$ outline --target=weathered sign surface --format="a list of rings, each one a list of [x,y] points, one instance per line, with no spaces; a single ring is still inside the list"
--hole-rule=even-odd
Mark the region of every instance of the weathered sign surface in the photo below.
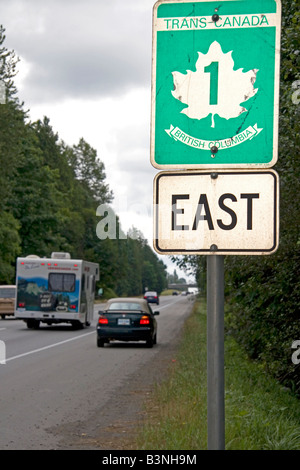
[[[153,12],[152,118],[151,125],[151,162],[154,167],[162,169],[183,168],[187,169],[216,168],[270,168],[277,162],[280,37],[281,6],[279,0],[184,1],[160,1],[155,4]]]
[[[251,171],[239,170],[231,170],[205,171],[188,171],[162,172],[157,175],[154,182],[154,249],[161,254],[249,254],[261,255],[274,253],[278,247],[279,229],[279,202],[279,191],[278,176],[276,172],[272,170]]]

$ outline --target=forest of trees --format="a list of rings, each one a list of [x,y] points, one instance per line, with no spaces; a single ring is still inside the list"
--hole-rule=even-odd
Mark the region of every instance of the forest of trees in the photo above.
[[[0,25],[0,82],[5,93],[4,99],[0,107],[0,283],[5,284],[14,283],[16,257],[34,254],[41,256],[50,256],[52,251],[67,251],[75,258],[81,258],[100,263],[100,280],[99,287],[103,287],[105,295],[141,295],[147,287],[160,293],[167,285],[166,267],[149,246],[141,233],[133,227],[130,236],[124,236],[117,239],[99,239],[95,231],[100,219],[96,214],[97,207],[102,204],[109,204],[114,199],[106,178],[104,165],[94,149],[81,137],[77,145],[67,146],[52,129],[49,119],[44,117],[36,122],[30,122],[29,113],[18,99],[18,91],[14,83],[18,60],[13,51],[9,51],[5,46],[5,29]],[[118,233],[121,228],[116,214]]]
[[[261,361],[266,371],[276,377],[279,381],[292,389],[300,396],[300,365],[295,365],[291,359],[293,351],[292,343],[300,338],[300,284],[299,280],[300,266],[299,200],[300,162],[300,83],[299,68],[300,50],[299,3],[295,0],[282,0],[281,68],[280,81],[279,153],[278,161],[274,168],[278,172],[280,180],[280,245],[276,253],[270,256],[229,256],[225,257],[226,321],[227,331],[235,336],[245,349],[251,358]],[[203,288],[206,278],[205,274],[206,260],[202,257],[186,257],[179,260],[180,266],[189,268],[196,276]]]

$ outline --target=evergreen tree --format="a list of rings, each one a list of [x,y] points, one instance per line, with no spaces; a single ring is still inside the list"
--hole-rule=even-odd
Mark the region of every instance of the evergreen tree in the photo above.
[[[91,194],[92,198],[99,203],[107,203],[112,201],[112,194],[108,186],[105,182],[106,177],[104,164],[97,155],[97,151],[90,146],[82,137],[78,144],[73,146],[72,150],[69,154],[69,162],[75,173],[76,177]]]
[[[149,247],[138,230],[132,227],[128,238],[122,233],[118,217],[116,214],[116,238],[98,239],[96,231],[98,221],[96,210],[99,205],[111,203],[113,195],[106,180],[105,168],[96,151],[82,137],[77,145],[71,147],[64,144],[53,130],[48,116],[31,124],[18,99],[14,80],[18,60],[13,51],[8,51],[3,45],[5,39],[4,28],[0,26],[0,82],[5,85],[5,103],[0,104],[0,201],[0,282],[8,283],[13,282],[16,255],[36,254],[42,256],[49,256],[52,251],[69,251],[73,257],[87,259],[100,263],[100,286],[113,294],[122,295],[141,295],[147,283],[159,292],[166,286],[166,273],[164,265]]]
[[[18,233],[19,227],[18,221],[9,211],[9,206],[13,191],[12,182],[16,173],[18,162],[21,152],[21,145],[24,128],[24,114],[15,96],[16,91],[13,80],[16,73],[16,68],[17,60],[14,51],[8,51],[3,44],[5,40],[4,28],[0,25],[0,80],[1,84],[4,88],[4,101],[0,105],[0,199],[1,203],[0,210],[0,282],[11,282],[13,278],[14,272],[13,264],[17,255],[20,251],[20,238]]]

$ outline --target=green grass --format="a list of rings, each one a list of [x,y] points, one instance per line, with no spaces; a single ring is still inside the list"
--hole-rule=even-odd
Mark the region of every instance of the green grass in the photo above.
[[[206,380],[206,308],[205,301],[195,303],[194,312],[186,323],[183,339],[176,356],[170,363],[170,374],[165,382],[157,386],[146,406],[146,419],[139,435],[136,448],[144,450],[207,450]],[[273,379],[266,375],[260,364],[249,360],[232,337],[225,337],[225,430],[226,450],[300,450],[300,401]]]
[[[160,293],[160,296],[163,296],[172,295],[172,294],[174,290],[175,289],[166,289]]]

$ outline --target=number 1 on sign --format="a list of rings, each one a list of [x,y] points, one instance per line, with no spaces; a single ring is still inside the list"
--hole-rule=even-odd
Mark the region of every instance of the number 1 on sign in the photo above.
[[[219,63],[217,62],[211,62],[211,64],[210,65],[205,67],[204,70],[205,73],[210,73],[210,105],[217,105],[218,103],[218,88],[219,68]]]

